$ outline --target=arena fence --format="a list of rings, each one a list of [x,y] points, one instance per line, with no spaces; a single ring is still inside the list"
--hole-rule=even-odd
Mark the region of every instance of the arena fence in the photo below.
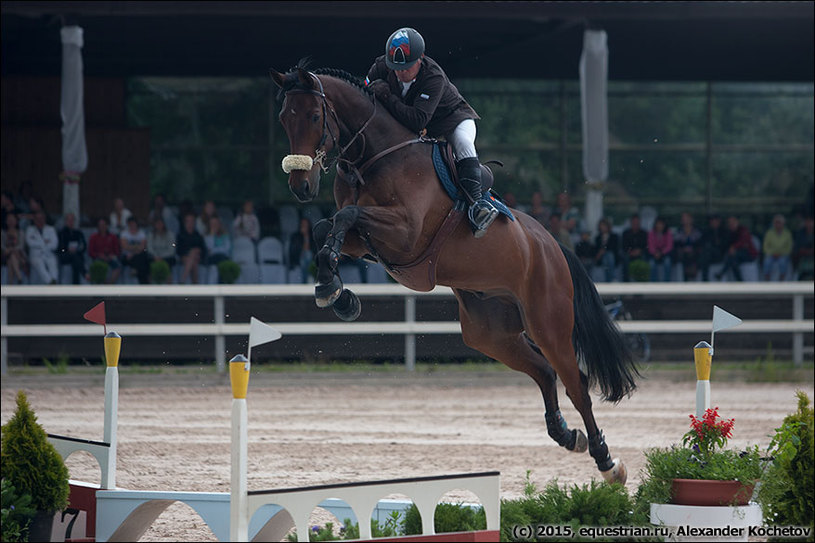
[[[224,299],[232,297],[294,297],[314,298],[314,290],[312,285],[148,285],[64,286],[60,285],[36,286],[3,286],[0,298],[1,309],[2,375],[6,375],[8,368],[8,337],[67,337],[94,336],[101,333],[97,324],[8,324],[8,299],[48,298],[53,299],[94,297],[103,300],[148,297],[177,298],[210,298],[214,308],[214,322],[198,323],[163,323],[157,314],[157,322],[150,324],[116,323],[116,331],[125,336],[214,336],[214,357],[218,372],[226,372],[225,336],[248,335],[249,323],[225,323]],[[804,318],[804,300],[814,298],[813,282],[714,283],[597,283],[598,291],[603,298],[630,296],[684,298],[711,297],[711,303],[728,298],[754,299],[769,298],[788,298],[790,302],[790,319],[746,320],[730,332],[737,333],[790,333],[793,338],[793,359],[796,365],[801,365],[804,357],[804,334],[813,334],[814,320]],[[437,322],[416,321],[416,299],[424,297],[453,297],[452,289],[440,286],[427,293],[416,292],[396,284],[357,284],[348,286],[362,298],[368,296],[401,298],[405,301],[403,319],[391,322],[343,322],[336,319],[331,311],[326,311],[326,322],[270,323],[284,335],[367,335],[394,334],[403,335],[405,340],[404,357],[406,369],[413,370],[416,364],[416,334],[459,334],[459,321]],[[635,320],[618,322],[624,333],[710,333],[712,322],[707,320]]]

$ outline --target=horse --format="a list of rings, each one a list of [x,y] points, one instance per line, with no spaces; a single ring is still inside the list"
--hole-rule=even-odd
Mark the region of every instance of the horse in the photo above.
[[[290,152],[281,163],[291,192],[300,203],[312,201],[319,192],[321,174],[336,168],[333,192],[337,210],[332,218],[319,221],[313,228],[317,268],[315,299],[318,307],[332,307],[338,317],[351,322],[360,315],[360,299],[342,284],[337,265],[341,255],[378,261],[397,282],[415,291],[428,291],[439,285],[450,287],[458,301],[461,330],[464,344],[532,378],[542,393],[547,434],[565,449],[581,454],[588,449],[605,481],[625,483],[628,470],[619,458],[612,459],[603,434],[595,422],[589,390],[599,385],[603,400],[617,403],[634,391],[639,374],[622,334],[610,319],[593,282],[574,253],[559,244],[537,220],[517,210],[495,221],[483,237],[475,239],[466,220],[454,220],[463,212],[442,188],[433,161],[433,141],[415,134],[398,122],[363,83],[344,70],[327,68],[311,71],[302,61],[286,73],[269,70],[281,103],[279,118],[289,140]],[[581,417],[586,431],[569,428],[559,409],[556,380],[561,378],[568,396]]]

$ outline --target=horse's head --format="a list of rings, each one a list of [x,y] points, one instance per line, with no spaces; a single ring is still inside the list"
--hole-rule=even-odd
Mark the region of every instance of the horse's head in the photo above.
[[[289,189],[301,203],[311,201],[319,193],[320,169],[326,167],[323,163],[325,156],[337,143],[334,135],[336,131],[335,121],[329,118],[329,109],[321,82],[317,76],[298,66],[294,71],[284,74],[271,70],[272,79],[285,95],[279,117],[290,141],[290,153],[282,161],[283,170],[289,174]]]

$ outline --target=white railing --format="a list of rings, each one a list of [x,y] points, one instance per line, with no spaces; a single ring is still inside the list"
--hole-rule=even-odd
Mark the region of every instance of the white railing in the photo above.
[[[314,290],[312,285],[168,285],[42,286],[3,286],[0,298],[1,307],[2,375],[7,373],[7,337],[70,337],[99,335],[99,326],[91,324],[8,324],[8,300],[12,298],[94,298],[98,299],[151,297],[212,298],[214,306],[214,323],[192,323],[116,324],[116,331],[124,336],[210,336],[215,338],[214,355],[218,371],[225,372],[225,336],[249,335],[249,323],[225,323],[224,300],[231,297],[313,297]],[[803,362],[805,333],[813,333],[813,319],[804,319],[804,299],[813,297],[815,289],[812,282],[754,283],[597,283],[597,289],[603,298],[627,296],[662,297],[711,297],[715,301],[728,298],[790,298],[790,319],[748,320],[730,331],[740,333],[790,333],[793,337],[793,358],[797,366]],[[417,322],[415,316],[416,298],[433,297],[454,297],[450,288],[440,286],[427,293],[416,292],[395,284],[356,284],[348,286],[361,297],[392,297],[405,299],[404,319],[391,322],[343,322],[336,320],[330,310],[325,314],[329,322],[311,322],[269,323],[285,335],[361,335],[397,334],[405,336],[405,365],[411,371],[415,366],[415,335],[420,334],[459,334],[459,321]],[[663,333],[710,333],[711,320],[661,320],[657,321],[619,321],[622,332]]]

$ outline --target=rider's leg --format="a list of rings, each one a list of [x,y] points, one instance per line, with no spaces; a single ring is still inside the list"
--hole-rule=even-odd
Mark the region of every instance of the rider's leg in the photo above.
[[[481,167],[475,147],[476,127],[475,122],[471,119],[465,119],[446,137],[452,146],[456,157],[460,183],[466,194],[470,204],[469,217],[475,233],[475,237],[480,238],[498,215],[498,211],[487,196],[482,192],[481,175]]]

